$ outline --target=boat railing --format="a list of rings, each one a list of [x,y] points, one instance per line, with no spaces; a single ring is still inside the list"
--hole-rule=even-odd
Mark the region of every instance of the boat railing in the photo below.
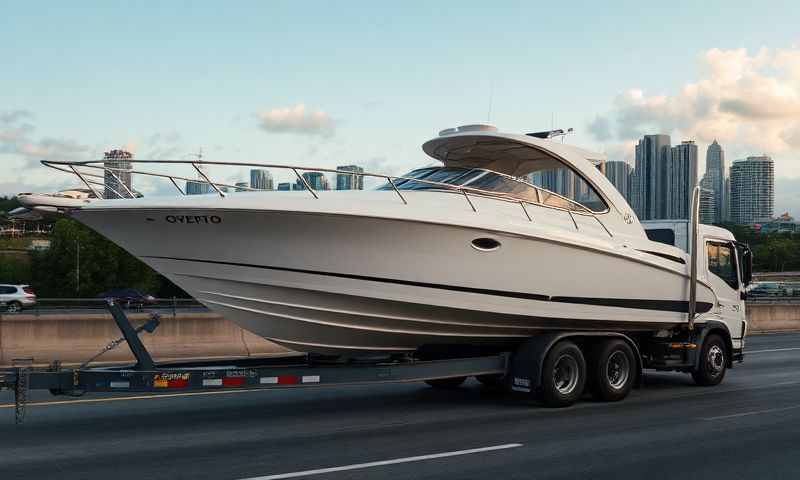
[[[120,174],[130,175],[134,174],[168,179],[181,195],[190,194],[179,186],[178,181],[182,181],[208,185],[221,197],[225,197],[226,193],[222,188],[231,188],[237,191],[261,191],[261,189],[213,181],[201,167],[216,166],[262,168],[291,170],[303,187],[316,199],[320,199],[319,194],[302,173],[311,172],[330,173],[355,177],[384,179],[403,203],[408,204],[407,198],[398,187],[398,183],[408,181],[428,185],[462,195],[472,210],[477,213],[477,208],[471,197],[483,197],[520,205],[522,211],[529,222],[535,221],[526,205],[532,205],[567,212],[576,230],[581,230],[574,215],[588,216],[596,220],[609,236],[613,235],[594,211],[579,202],[557,193],[506,175],[508,179],[534,189],[536,193],[536,201],[509,193],[498,192],[471,187],[410,177],[313,167],[262,163],[189,160],[159,160],[125,159],[124,162],[130,165],[189,165],[197,172],[198,178],[193,178],[148,170],[106,166],[107,160],[71,161],[41,160],[43,165],[64,172],[76,175],[99,199],[104,197],[95,187],[100,187],[111,192],[114,198],[122,199],[138,197],[137,193],[130,189],[120,178]],[[545,198],[556,197],[570,208],[547,203]],[[123,187],[119,190],[114,188],[107,182],[106,174],[114,180],[113,184]]]

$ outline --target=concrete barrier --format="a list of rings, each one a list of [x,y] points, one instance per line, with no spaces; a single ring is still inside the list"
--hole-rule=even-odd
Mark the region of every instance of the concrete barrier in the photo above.
[[[33,357],[37,365],[46,365],[57,359],[67,365],[79,364],[97,353],[107,344],[121,335],[109,313],[92,314],[0,315],[0,366],[9,365],[14,358]],[[141,338],[155,360],[162,361],[222,357],[258,357],[287,353],[286,349],[244,330],[214,313],[179,313],[175,315],[162,315],[161,324],[154,334],[142,333]],[[747,316],[751,332],[800,330],[800,304],[747,304]],[[104,354],[97,363],[111,363],[128,362],[134,360],[126,344]],[[130,313],[129,317],[136,326],[150,318],[144,313]]]
[[[79,364],[100,351],[106,344],[122,336],[110,314],[105,313],[92,314],[0,315],[0,365],[9,365],[14,358],[33,357],[37,365],[48,364],[57,359],[65,364]],[[266,356],[285,353],[286,349],[244,330],[214,313],[179,313],[175,315],[162,315],[161,324],[153,335],[144,332],[140,336],[153,357],[159,361],[201,358],[228,357],[249,357]],[[128,345],[123,344],[99,357],[98,363],[114,363],[133,361]],[[129,317],[135,326],[143,323],[150,317],[144,313],[130,313]]]
[[[769,304],[753,303],[749,303],[746,308],[747,319],[749,328],[751,332],[783,331],[800,330],[800,304],[783,304],[775,303]]]

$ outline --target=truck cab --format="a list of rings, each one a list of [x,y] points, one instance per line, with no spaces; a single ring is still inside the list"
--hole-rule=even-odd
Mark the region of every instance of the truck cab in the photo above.
[[[736,241],[732,233],[725,229],[699,223],[698,235],[697,279],[711,286],[716,295],[716,303],[712,310],[698,317],[697,322],[719,321],[728,328],[734,353],[742,351],[747,328],[745,313],[745,302],[747,287],[752,279],[752,253],[747,245]],[[656,220],[641,222],[649,239],[677,247],[691,256],[691,240],[692,236],[691,223],[687,220]]]

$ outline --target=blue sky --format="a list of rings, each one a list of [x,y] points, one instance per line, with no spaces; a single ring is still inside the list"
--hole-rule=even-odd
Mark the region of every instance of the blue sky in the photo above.
[[[0,194],[47,187],[56,180],[32,163],[39,157],[88,159],[111,147],[130,146],[139,157],[155,155],[182,158],[203,146],[207,158],[327,166],[355,163],[394,173],[428,162],[419,145],[445,127],[486,121],[491,103],[491,122],[505,131],[532,131],[557,126],[577,129],[568,142],[608,152],[610,159],[630,159],[632,139],[639,133],[671,133],[674,141],[693,138],[701,145],[701,164],[710,138],[719,135],[730,160],[764,152],[775,157],[778,188],[777,210],[800,213],[800,112],[792,102],[800,100],[800,2],[771,2],[768,8],[754,8],[752,2],[622,2],[605,5],[598,2],[393,2],[237,2],[232,6],[218,2],[8,2],[4,2],[0,19],[0,157]],[[728,64],[740,69],[731,75]]]

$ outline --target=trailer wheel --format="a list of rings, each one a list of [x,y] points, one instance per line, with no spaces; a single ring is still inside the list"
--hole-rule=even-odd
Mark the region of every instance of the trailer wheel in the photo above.
[[[570,341],[562,341],[552,347],[543,363],[540,394],[542,402],[548,407],[564,407],[572,404],[579,399],[583,393],[586,382],[586,364],[583,354],[576,344]]]
[[[446,389],[452,389],[457,388],[463,384],[467,377],[454,377],[450,378],[435,379],[425,380],[425,383],[435,388]]]
[[[603,401],[618,401],[624,399],[629,393],[633,386],[636,376],[636,361],[633,351],[625,341],[618,339],[610,339],[599,343],[592,352],[589,364],[589,375],[590,389],[594,398]]]
[[[725,375],[727,366],[726,351],[726,345],[722,338],[716,334],[711,334],[706,339],[702,348],[698,367],[693,370],[691,374],[696,384],[703,386],[711,386],[719,384],[723,379]]]

